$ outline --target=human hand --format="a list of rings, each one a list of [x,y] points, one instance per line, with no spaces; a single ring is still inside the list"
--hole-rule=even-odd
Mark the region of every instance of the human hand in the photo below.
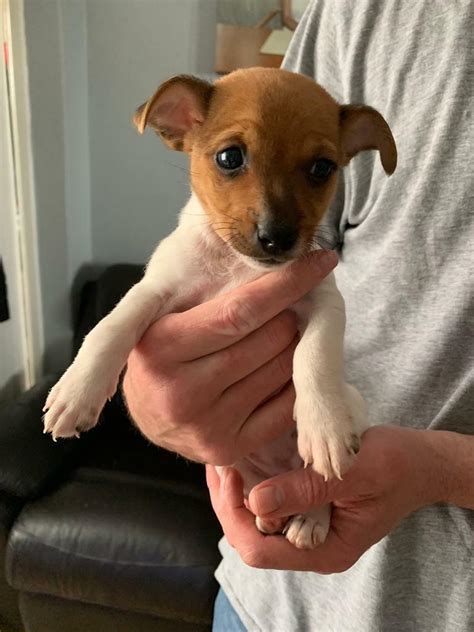
[[[221,465],[231,464],[293,426],[294,391],[291,383],[293,354],[296,343],[297,326],[294,314],[284,311],[308,292],[334,268],[337,262],[335,253],[316,253],[281,270],[271,273],[233,291],[182,313],[167,315],[152,325],[130,356],[123,384],[123,388],[130,414],[144,435],[154,443],[194,460]]]
[[[442,487],[437,465],[439,461],[430,436],[435,432],[388,426],[378,426],[370,429],[364,434],[361,449],[353,465],[342,480],[332,479],[326,482],[310,468],[290,472],[262,482],[251,491],[248,502],[244,502],[242,481],[236,469],[225,468],[219,476],[213,466],[207,466],[207,478],[213,506],[228,540],[248,565],[263,568],[310,571],[325,573],[341,572],[353,565],[364,552],[390,532],[408,514],[422,507],[440,501]],[[264,536],[255,528],[255,515],[267,520],[303,513],[314,506],[332,503],[331,525],[326,541],[313,551],[297,549],[282,536]]]

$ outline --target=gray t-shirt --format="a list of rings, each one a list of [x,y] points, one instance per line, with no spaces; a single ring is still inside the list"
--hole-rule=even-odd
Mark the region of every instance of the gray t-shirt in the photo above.
[[[474,3],[469,0],[317,0],[311,4],[297,30],[285,62],[285,68],[312,76],[342,103],[366,103],[378,109],[390,124],[399,149],[399,165],[393,177],[386,178],[375,151],[358,155],[346,169],[328,218],[342,243],[342,259],[335,273],[347,307],[346,360],[348,382],[354,383],[366,398],[373,422],[474,434],[474,190],[473,167]],[[412,514],[345,573],[326,576],[310,573],[259,570],[247,567],[224,539],[221,543],[223,559],[216,576],[247,629],[268,632],[308,631],[333,632],[457,632],[474,630],[473,511],[437,504]]]

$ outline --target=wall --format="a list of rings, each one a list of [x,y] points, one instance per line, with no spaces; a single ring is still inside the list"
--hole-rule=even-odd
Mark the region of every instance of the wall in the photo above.
[[[33,154],[34,187],[37,215],[38,245],[41,291],[43,302],[44,343],[45,347],[44,370],[48,372],[64,365],[69,354],[70,322],[68,291],[70,275],[65,183],[65,154],[63,78],[63,60],[61,32],[60,7],[58,0],[24,0],[24,10]]]
[[[210,73],[213,62],[217,0],[68,0],[23,0],[24,6],[33,148],[34,184],[37,212],[41,293],[43,301],[45,352],[44,371],[60,370],[68,362],[71,336],[71,283],[86,263],[108,264],[121,261],[143,263],[150,255],[155,245],[174,225],[177,212],[188,196],[185,156],[165,149],[151,132],[140,138],[131,125],[131,118],[136,107],[144,101],[161,81],[177,73]]]
[[[159,240],[175,226],[177,212],[189,195],[186,170],[187,160],[182,154],[166,149],[150,130],[142,137],[133,128],[131,119],[135,109],[153,93],[158,85],[170,76],[182,73],[208,73],[213,67],[216,8],[215,2],[208,0],[143,0],[133,3],[128,0],[115,0],[112,11],[110,2],[89,0],[87,4],[89,105],[91,180],[92,253],[95,261],[109,263],[120,261],[144,263]]]
[[[92,260],[90,180],[90,164],[88,98],[89,93],[87,59],[87,20],[86,5],[83,0],[62,0],[59,5],[60,37],[62,61],[63,125],[64,132],[65,196],[66,221],[68,240],[68,283],[71,284],[78,270],[84,263]]]

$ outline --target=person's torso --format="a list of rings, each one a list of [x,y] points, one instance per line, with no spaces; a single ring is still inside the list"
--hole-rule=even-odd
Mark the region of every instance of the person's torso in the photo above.
[[[344,206],[335,206],[330,220],[337,224],[343,244],[342,259],[335,274],[347,308],[346,351],[347,378],[364,393],[373,422],[446,429],[471,434],[474,430],[474,186],[472,178],[474,46],[474,3],[469,0],[336,0],[311,3],[284,65],[288,69],[313,75],[340,102],[365,103],[378,109],[390,125],[398,146],[399,160],[395,174],[387,179],[374,152],[361,153],[344,172]],[[267,632],[399,632],[466,632],[474,629],[472,608],[474,512],[448,506],[432,506],[412,514],[393,532],[368,551],[350,571],[334,576],[249,569],[224,540],[221,544],[224,559],[216,575],[247,628]]]

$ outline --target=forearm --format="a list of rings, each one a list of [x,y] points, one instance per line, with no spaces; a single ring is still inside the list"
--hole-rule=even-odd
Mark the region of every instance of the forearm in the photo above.
[[[434,491],[438,500],[442,502],[460,507],[474,510],[474,436],[446,431],[426,431],[426,437],[433,455],[434,475],[431,480],[430,484],[437,487]]]

